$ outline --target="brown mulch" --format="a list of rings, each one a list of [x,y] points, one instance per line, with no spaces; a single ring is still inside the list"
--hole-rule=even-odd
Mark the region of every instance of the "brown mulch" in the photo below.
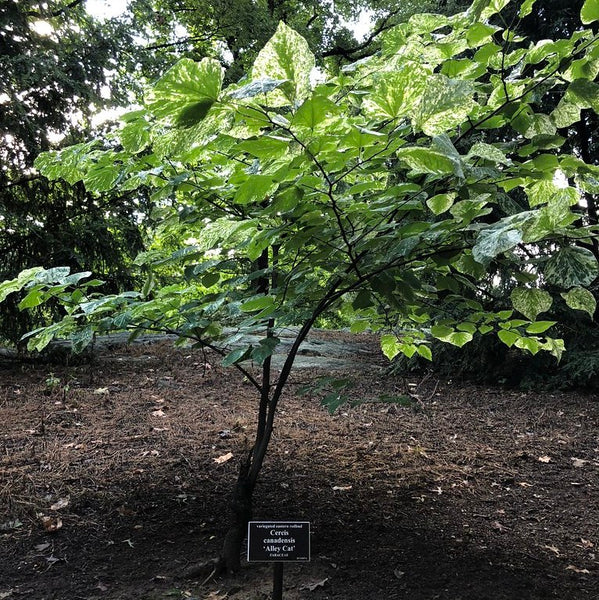
[[[421,382],[386,378],[378,365],[340,375],[354,377],[353,399],[371,401],[342,407],[331,417],[314,394],[300,395],[298,389],[323,373],[313,370],[297,370],[281,408],[271,448],[256,495],[255,519],[310,520],[312,531],[312,562],[285,566],[285,600],[400,600],[596,599],[599,595],[599,404],[594,397],[575,393],[531,393],[471,386],[429,378]],[[256,406],[255,389],[232,371],[221,370],[215,357],[163,344],[107,350],[89,364],[65,367],[7,362],[0,365],[0,599],[168,600],[174,598],[261,600],[271,597],[271,566],[245,563],[237,576],[221,579],[192,576],[196,564],[216,556],[227,521],[227,502],[240,460],[252,441]],[[410,407],[375,400],[404,393],[407,388],[421,399]]]

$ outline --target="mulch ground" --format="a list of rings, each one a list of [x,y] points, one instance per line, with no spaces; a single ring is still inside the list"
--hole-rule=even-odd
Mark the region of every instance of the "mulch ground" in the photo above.
[[[432,600],[596,599],[599,595],[599,404],[594,397],[575,393],[534,393],[477,387],[433,379],[407,381],[385,377],[378,364],[362,369],[343,374],[355,380],[351,399],[371,401],[342,407],[332,416],[321,406],[317,394],[298,394],[299,389],[323,373],[310,370],[297,371],[281,408],[271,448],[255,497],[255,519],[310,520],[312,531],[312,562],[285,566],[284,595],[285,600]],[[11,362],[0,365],[0,599],[168,600],[173,598],[264,600],[272,593],[271,565],[245,563],[237,576],[220,579],[209,578],[194,566],[216,556],[228,521],[227,503],[240,460],[251,443],[255,423],[256,391],[233,372],[221,369],[215,357],[162,344],[106,350],[91,363],[66,367]],[[409,390],[421,399],[408,407],[374,400],[400,394]]]

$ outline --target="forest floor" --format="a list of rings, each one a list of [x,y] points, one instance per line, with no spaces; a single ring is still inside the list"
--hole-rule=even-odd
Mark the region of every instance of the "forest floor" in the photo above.
[[[255,495],[255,519],[302,520],[311,522],[311,562],[286,565],[283,597],[287,600],[499,600],[596,599],[599,595],[599,401],[579,393],[536,393],[474,386],[432,378],[406,381],[385,376],[373,337],[359,337],[360,351],[341,375],[353,378],[352,399],[367,402],[342,406],[332,417],[320,404],[317,393],[299,394],[300,388],[324,373],[308,366],[294,372],[288,393],[281,405],[271,450]],[[223,371],[216,356],[160,343],[102,350],[90,364],[56,366],[5,361],[0,365],[0,599],[77,600],[268,599],[272,589],[272,565],[244,562],[240,574],[219,579],[196,566],[216,556],[227,524],[229,494],[255,428],[256,390],[232,371]],[[409,390],[421,400],[409,407],[383,401]],[[320,333],[321,338],[337,341],[345,334]]]

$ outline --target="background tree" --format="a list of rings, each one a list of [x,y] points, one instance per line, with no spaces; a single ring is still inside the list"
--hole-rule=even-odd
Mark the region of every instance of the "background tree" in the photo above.
[[[108,106],[131,103],[122,76],[131,82],[122,48],[133,43],[128,29],[114,20],[99,24],[86,14],[83,2],[44,2],[7,0],[0,3],[0,65],[3,75],[0,81],[0,278],[12,277],[22,269],[36,265],[66,264],[76,269],[89,268],[105,277],[113,291],[132,285],[133,279],[129,270],[131,259],[143,246],[138,221],[143,195],[130,193],[107,195],[89,194],[82,185],[47,181],[32,169],[35,156],[61,141],[66,145],[90,136],[93,117]],[[0,321],[0,336],[15,342],[36,323],[36,315],[19,312],[15,304],[9,301],[4,305]]]

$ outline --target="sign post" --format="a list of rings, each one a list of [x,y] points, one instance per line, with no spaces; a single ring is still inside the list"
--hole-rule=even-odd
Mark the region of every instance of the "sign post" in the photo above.
[[[285,562],[310,562],[310,523],[301,521],[249,521],[248,526],[248,537],[247,558],[248,562],[274,562],[273,579],[273,600],[282,600],[283,580],[283,567]]]

